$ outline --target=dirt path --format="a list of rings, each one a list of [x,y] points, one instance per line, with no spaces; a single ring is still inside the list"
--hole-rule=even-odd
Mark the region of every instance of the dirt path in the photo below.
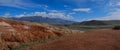
[[[77,34],[69,36],[67,36],[55,41],[49,42],[45,44],[38,44],[27,48],[24,50],[120,50],[120,30],[93,30],[95,31],[91,31],[81,34]]]

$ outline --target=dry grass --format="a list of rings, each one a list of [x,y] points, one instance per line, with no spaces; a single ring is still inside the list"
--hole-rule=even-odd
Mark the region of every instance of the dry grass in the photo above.
[[[24,50],[120,50],[120,30],[95,30],[93,31],[89,31],[85,33],[72,35],[70,36],[66,36],[62,38],[61,39],[46,43],[47,44],[40,44],[29,47]]]

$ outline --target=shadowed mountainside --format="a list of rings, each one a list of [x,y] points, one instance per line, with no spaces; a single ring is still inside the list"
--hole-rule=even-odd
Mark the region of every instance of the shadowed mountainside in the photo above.
[[[92,26],[105,25],[119,25],[120,24],[120,20],[93,20],[89,21],[86,21],[73,23],[72,25],[81,25]]]

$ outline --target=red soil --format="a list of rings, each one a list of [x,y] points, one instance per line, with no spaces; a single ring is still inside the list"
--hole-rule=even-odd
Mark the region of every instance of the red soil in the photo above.
[[[120,50],[120,30],[96,30],[92,31],[87,31],[89,32],[74,35],[63,37],[61,39],[50,42],[43,44],[39,44],[29,47],[28,47],[24,50]]]
[[[42,25],[38,25],[33,23],[34,24],[27,22],[23,22],[10,20],[2,18],[0,18],[0,50],[10,50],[10,49],[15,47],[19,45],[20,44],[29,42],[43,39],[48,39],[50,37],[62,36],[62,34],[63,33],[59,32],[52,30],[49,28]]]

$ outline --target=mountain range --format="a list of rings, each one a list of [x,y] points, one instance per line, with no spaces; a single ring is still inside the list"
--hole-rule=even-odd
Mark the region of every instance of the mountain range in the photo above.
[[[68,20],[57,18],[52,18],[39,16],[29,16],[25,17],[15,18],[17,17],[8,18],[11,19],[16,20],[23,21],[36,22],[42,23],[55,24],[67,24],[75,22],[73,21]]]
[[[93,20],[80,22],[76,22],[74,21],[68,20],[57,18],[52,18],[39,16],[29,16],[25,17],[19,17],[21,18],[14,17],[8,18],[14,20],[24,21],[35,22],[42,23],[55,24],[62,24],[75,25],[85,25],[89,26],[90,24],[90,26],[99,25],[119,25],[120,24],[120,20]]]

